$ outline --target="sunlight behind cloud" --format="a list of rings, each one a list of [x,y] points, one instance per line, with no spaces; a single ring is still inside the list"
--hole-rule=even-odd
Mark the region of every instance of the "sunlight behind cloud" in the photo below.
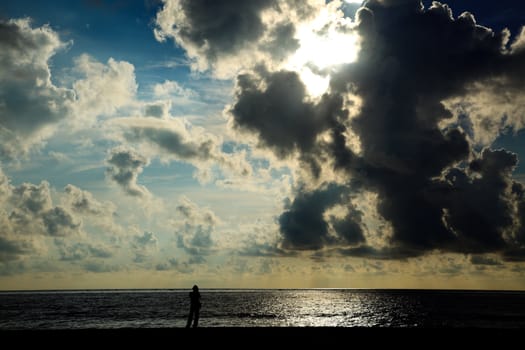
[[[319,33],[309,28],[305,28],[299,31],[298,35],[301,45],[299,49],[292,58],[292,62],[302,65],[311,64],[320,69],[324,69],[336,65],[354,62],[357,58],[357,47],[356,43],[357,39],[354,34],[350,34],[338,32],[332,28],[329,28],[327,33]]]
[[[352,23],[349,18],[341,17],[341,13],[336,11],[324,10],[320,14],[315,20],[299,28],[296,36],[300,43],[300,47],[288,61],[287,68],[299,72],[302,80],[305,84],[310,95],[315,96],[319,96],[325,92],[328,87],[330,70],[335,66],[356,61],[358,54],[357,36],[351,30]]]
[[[299,75],[302,81],[305,85],[309,94],[315,97],[320,96],[328,89],[329,85],[329,76],[319,75],[314,73],[310,68],[305,66],[299,71]]]

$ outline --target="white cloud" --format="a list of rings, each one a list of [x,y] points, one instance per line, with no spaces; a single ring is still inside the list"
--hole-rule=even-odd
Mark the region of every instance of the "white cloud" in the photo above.
[[[89,192],[81,189],[73,185],[69,184],[64,188],[65,195],[64,198],[64,203],[68,205],[72,210],[79,213],[97,216],[107,215],[111,215],[116,211],[116,206],[112,202],[108,202],[102,203],[95,199],[93,195]]]
[[[50,158],[52,160],[57,163],[71,162],[71,159],[65,154],[61,152],[51,151],[50,152],[49,150],[48,155]]]
[[[171,156],[177,159],[191,159],[206,160],[211,157],[212,153],[217,146],[219,139],[210,134],[205,132],[203,128],[193,127],[188,122],[181,118],[160,119],[156,118],[140,117],[136,118],[120,118],[111,123],[123,127],[123,135],[126,140],[133,143],[144,142],[156,148],[158,153],[160,151],[166,156]]]
[[[54,135],[60,123],[67,123],[67,128],[61,128],[61,132],[66,134],[71,131],[72,125],[74,130],[92,126],[100,116],[111,116],[121,108],[133,106],[136,102],[137,85],[133,65],[124,61],[117,61],[111,58],[104,64],[85,54],[75,59],[74,71],[83,77],[72,83],[72,89],[58,86],[53,83],[49,61],[59,51],[71,44],[62,41],[57,33],[47,25],[32,28],[30,18],[0,21],[0,87],[0,158],[12,160],[27,155],[30,151],[40,149],[50,137]]]
[[[72,90],[55,86],[52,82],[49,60],[56,52],[66,47],[68,43],[62,42],[56,32],[48,26],[32,28],[29,18],[0,21],[0,97],[0,157],[11,159],[28,153],[32,149],[38,147],[52,134],[57,123],[67,117],[71,111],[75,95]]]
[[[249,1],[239,0],[218,3],[213,7],[205,1],[163,0],[164,6],[157,14],[154,32],[156,39],[162,42],[171,39],[179,46],[185,50],[193,70],[200,72],[210,70],[213,76],[223,79],[231,78],[242,71],[263,65],[273,70],[286,68],[296,70],[307,84],[309,91],[315,95],[321,95],[328,87],[331,66],[356,60],[358,49],[357,36],[352,32],[353,24],[351,19],[345,16],[342,10],[344,3],[338,0],[327,3],[323,0],[288,1],[270,0]]]
[[[112,201],[99,201],[89,192],[70,184],[64,187],[64,192],[60,199],[63,207],[67,208],[78,217],[82,219],[83,222],[92,226],[100,228],[104,232],[111,234],[117,234],[122,235],[124,232],[124,228],[115,221],[117,213],[117,207]]]
[[[512,52],[516,53],[525,49],[525,27],[522,27],[520,32],[511,46]]]
[[[134,259],[132,260],[136,263],[141,263],[145,262],[150,259],[151,255],[158,251],[158,239],[153,233],[149,232],[145,232],[141,235],[136,235],[132,237],[130,244],[134,254]]]
[[[4,173],[1,167],[0,168],[0,204],[5,204],[12,190],[11,191],[10,179]]]
[[[194,90],[184,87],[175,81],[165,80],[163,83],[155,84],[153,88],[154,93],[156,97],[163,98],[174,96],[180,96],[189,98],[194,97],[198,94]]]
[[[162,100],[156,101],[150,103],[146,103],[144,107],[144,115],[147,117],[152,117],[162,119],[168,119],[170,115],[169,113],[172,105],[171,100]]]
[[[97,243],[94,244],[86,241],[72,242],[62,239],[55,239],[55,245],[58,251],[60,260],[63,261],[73,262],[80,261],[90,258],[96,258],[105,259],[113,257],[114,253],[113,249],[105,244]]]
[[[9,196],[10,212],[8,218],[12,231],[17,233],[30,235],[35,234],[54,236],[66,236],[79,233],[80,223],[69,211],[60,206],[54,206],[51,196],[50,186],[47,181],[42,181],[38,186],[30,183],[24,183],[16,187],[11,187],[11,191]]]
[[[114,221],[116,206],[111,202],[100,202],[89,192],[72,185],[68,185],[64,188],[64,192],[55,193],[47,181],[43,181],[39,184],[26,183],[16,186],[10,185],[10,180],[0,168],[0,262],[0,271],[9,272],[14,268],[13,261],[26,262],[44,257],[53,269],[59,269],[58,261],[71,262],[95,258],[112,258],[117,254],[118,245],[107,245],[111,240],[116,242],[114,234],[120,234],[124,232],[123,228]],[[54,197],[59,200],[60,206],[55,202]],[[90,229],[89,234],[85,230]]]
[[[149,117],[131,117],[112,120],[110,125],[120,128],[122,143],[131,143],[139,146],[141,153],[150,158],[157,157],[163,161],[168,162],[174,160],[188,162],[197,168],[197,178],[203,182],[209,181],[214,178],[211,174],[211,167],[215,164],[219,165],[223,172],[240,176],[249,176],[253,170],[247,160],[245,152],[225,153],[221,151],[222,139],[208,132],[204,128],[195,126],[183,118],[162,117],[162,119]],[[163,112],[161,108],[158,113],[162,116]]]
[[[34,245],[31,239],[26,238],[22,238],[10,237],[4,234],[5,235],[0,236],[0,263],[8,263],[18,259],[22,256],[29,254],[35,251]],[[0,218],[0,222],[2,222],[4,218]]]
[[[24,183],[18,186],[11,185],[8,178],[0,168],[0,192],[2,196],[0,202],[0,257],[4,260],[13,260],[21,258],[29,254],[37,255],[46,251],[45,237],[63,237],[80,235],[81,229],[81,221],[64,207],[54,205],[51,194],[51,190],[48,182],[42,181],[39,185]]]
[[[111,150],[106,161],[109,164],[105,174],[109,177],[109,179],[117,183],[128,195],[140,197],[149,197],[150,194],[146,187],[138,184],[137,181],[138,176],[143,170],[143,168],[149,164],[149,160],[133,150],[122,147],[118,147]]]
[[[78,97],[74,106],[75,115],[89,125],[93,124],[98,116],[106,116],[114,114],[119,108],[134,105],[138,84],[137,86],[133,65],[124,61],[117,61],[110,57],[106,65],[97,61],[88,55],[84,54],[79,57],[75,60],[75,70],[85,76],[85,78],[77,81],[72,85]]]
[[[213,250],[217,248],[217,243],[214,238],[214,234],[216,227],[220,222],[218,218],[212,210],[200,207],[195,203],[183,196],[179,200],[179,204],[176,208],[176,217],[173,221],[178,248],[184,249],[187,254],[194,257],[202,257],[210,254]]]
[[[475,83],[469,86],[465,95],[451,98],[443,102],[446,107],[454,113],[455,119],[451,122],[458,122],[461,116],[467,116],[470,124],[462,125],[475,143],[484,146],[489,146],[500,135],[501,131],[507,127],[511,127],[515,130],[522,130],[525,126],[525,95],[522,89],[513,87],[511,82],[504,79],[492,79],[491,81]]]

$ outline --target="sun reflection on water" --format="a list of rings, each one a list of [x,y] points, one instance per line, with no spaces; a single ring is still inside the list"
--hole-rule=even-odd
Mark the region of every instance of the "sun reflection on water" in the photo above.
[[[257,292],[259,291],[245,292],[244,297],[230,293],[218,295],[214,302],[218,305],[208,305],[211,309],[208,316],[217,320],[215,325],[248,326],[338,327],[377,327],[395,327],[418,326],[417,320],[410,318],[415,314],[413,308],[417,308],[417,301],[411,300],[408,304],[403,295],[394,293],[384,293],[373,291],[354,292],[350,293],[346,290],[286,290]],[[212,311],[220,309],[233,311],[228,315]]]
[[[283,326],[313,326],[317,327],[352,326],[366,327],[379,326],[391,326],[396,324],[396,319],[403,318],[400,312],[401,306],[396,298],[385,298],[384,295],[379,296],[374,293],[360,293],[350,294],[344,291],[330,290],[319,290],[317,291],[294,291],[294,297],[285,298],[286,302],[281,305],[285,311],[283,318]]]

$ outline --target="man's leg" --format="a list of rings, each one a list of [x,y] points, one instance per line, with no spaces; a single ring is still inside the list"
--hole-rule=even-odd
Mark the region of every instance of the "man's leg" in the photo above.
[[[195,319],[193,325],[194,329],[195,328],[198,326],[199,316],[199,310],[200,312],[199,308],[196,308],[195,313]]]
[[[189,313],[187,322],[186,327],[187,328],[189,328],[190,327],[192,322],[193,316],[194,311],[193,308],[190,308],[190,312]]]

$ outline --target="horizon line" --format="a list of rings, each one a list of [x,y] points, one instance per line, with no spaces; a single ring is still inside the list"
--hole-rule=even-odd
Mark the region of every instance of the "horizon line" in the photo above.
[[[362,288],[340,287],[315,287],[293,288],[262,288],[240,287],[211,287],[205,288],[199,287],[199,291],[221,291],[232,290],[236,291],[249,290],[258,291],[256,290],[267,291],[271,290],[278,291],[307,290],[341,290],[364,291],[425,291],[458,292],[462,291],[475,292],[525,292],[525,289],[487,289],[465,288]],[[73,289],[0,289],[0,293],[21,293],[56,292],[94,292],[98,291],[102,292],[137,291],[182,291],[191,290],[191,287],[181,288],[173,287],[175,288],[95,288]]]

